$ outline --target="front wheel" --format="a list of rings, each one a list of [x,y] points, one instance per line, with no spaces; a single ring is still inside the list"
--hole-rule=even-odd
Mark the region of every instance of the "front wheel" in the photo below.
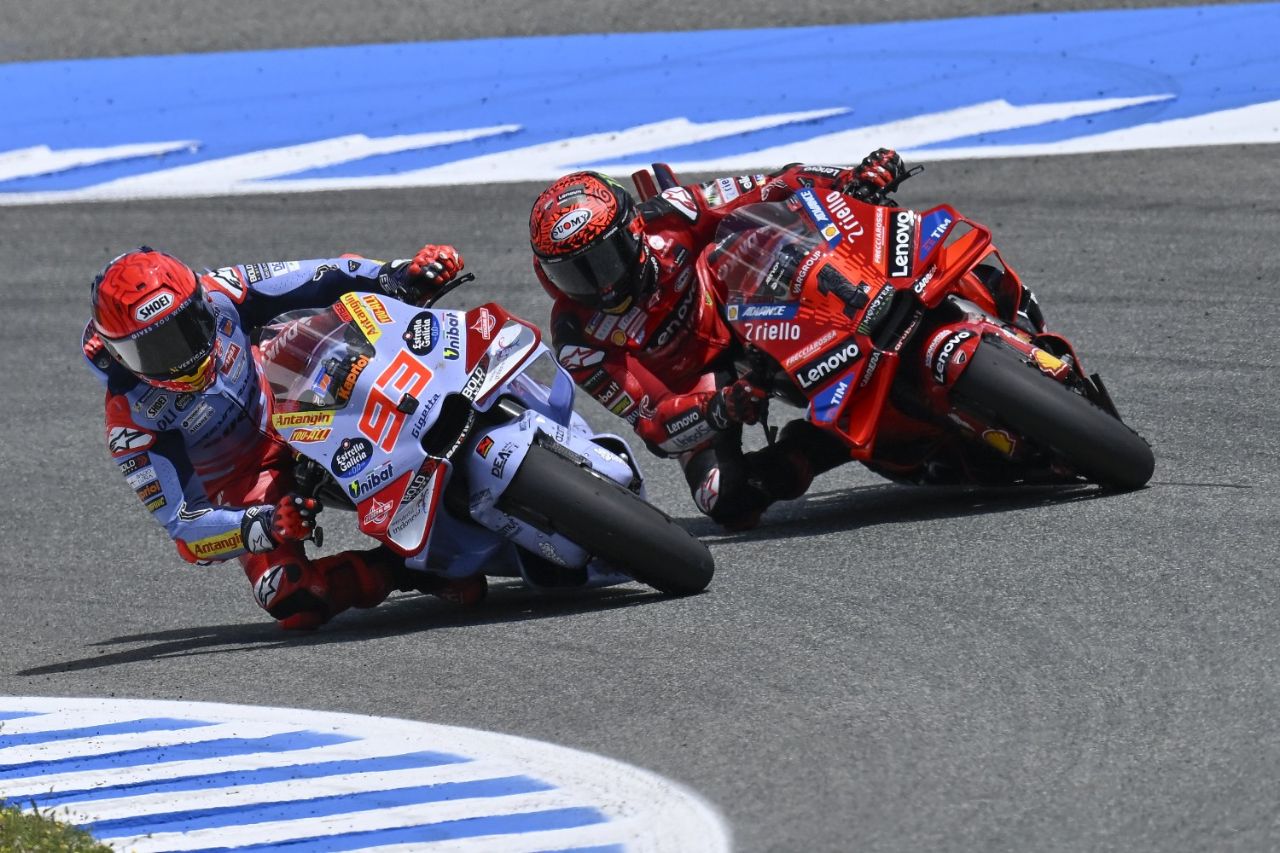
[[[535,525],[560,534],[635,579],[667,594],[689,594],[701,591],[709,584],[714,572],[714,561],[706,546],[657,509],[621,485],[597,475],[546,448],[533,444],[501,499],[511,514],[531,519]]]
[[[961,407],[973,406],[980,414],[992,417],[1034,443],[1047,449],[1074,470],[1093,482],[1122,489],[1136,489],[1146,484],[1154,472],[1154,456],[1148,444],[1122,422],[1030,364],[1017,351],[987,339],[978,346],[971,361],[954,385],[953,396]]]

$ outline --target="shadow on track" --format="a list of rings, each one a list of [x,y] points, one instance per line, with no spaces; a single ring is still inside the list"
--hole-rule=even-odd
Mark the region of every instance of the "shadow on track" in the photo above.
[[[996,487],[962,486],[909,486],[886,484],[814,493],[793,501],[776,504],[767,512],[760,527],[739,533],[728,533],[704,516],[674,519],[692,534],[716,544],[790,538],[865,528],[881,524],[933,520],[1011,511],[1104,498],[1117,493],[1089,484],[1071,485]]]
[[[515,582],[493,585],[488,600],[476,608],[459,609],[422,595],[400,595],[371,610],[345,612],[334,622],[312,633],[287,633],[267,621],[186,628],[118,637],[92,644],[100,649],[93,656],[26,669],[15,674],[23,677],[95,669],[173,657],[254,652],[267,648],[343,643],[450,628],[572,616],[579,613],[635,606],[660,601],[665,597],[653,591],[629,586],[558,592],[533,592]],[[887,484],[813,493],[801,499],[774,506],[759,529],[729,535],[704,516],[676,519],[686,530],[715,544],[801,537],[864,528],[880,524],[935,520],[1064,504],[1106,497],[1113,493],[1095,486],[953,487],[915,487]],[[115,646],[131,646],[117,651],[107,651]]]
[[[629,607],[661,601],[667,597],[653,590],[625,586],[555,592],[534,592],[515,581],[492,586],[487,601],[473,608],[458,608],[426,595],[408,594],[394,597],[373,609],[348,611],[332,622],[313,632],[284,632],[271,621],[192,627],[116,637],[91,644],[100,650],[90,657],[48,664],[15,672],[20,677],[96,669],[175,657],[252,652],[283,646],[313,646],[411,634],[437,629],[513,622],[570,616],[581,613]],[[113,646],[136,646],[118,651],[106,651]]]

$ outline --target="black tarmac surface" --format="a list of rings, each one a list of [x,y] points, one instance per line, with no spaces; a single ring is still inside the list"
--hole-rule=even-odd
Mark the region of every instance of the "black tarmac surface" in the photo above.
[[[258,611],[237,566],[194,568],[182,563],[106,457],[100,392],[77,353],[91,275],[113,254],[144,241],[201,265],[358,252],[399,257],[426,240],[460,245],[479,280],[449,306],[492,299],[545,325],[547,302],[529,274],[523,227],[536,185],[0,209],[0,288],[6,303],[0,376],[4,532],[0,545],[0,695],[124,696],[267,704],[396,716],[531,736],[629,761],[692,786],[723,810],[742,851],[1043,850],[1263,850],[1280,846],[1275,787],[1280,770],[1280,641],[1275,572],[1278,490],[1276,341],[1280,180],[1274,147],[1242,147],[932,164],[900,197],[919,208],[943,200],[994,227],[998,244],[1039,295],[1053,327],[1073,338],[1088,368],[1103,373],[1125,418],[1154,445],[1158,470],[1142,492],[921,490],[891,485],[851,465],[820,478],[807,498],[771,509],[761,530],[724,536],[697,515],[674,464],[648,459],[651,497],[711,543],[719,574],[707,594],[671,601],[633,587],[551,598],[498,588],[484,607],[461,613],[423,596],[398,596],[377,610],[347,615],[311,636],[283,635]],[[196,4],[125,3],[174,50],[567,30],[568,26],[456,8],[411,12],[408,2],[370,4],[367,15],[311,20],[300,3],[203,5],[271,11],[271,20],[192,27]],[[113,24],[96,40],[70,24],[72,2],[5,7],[25,58],[129,52],[127,40]],[[637,14],[636,28],[832,21],[837,13],[803,2],[785,19],[760,3],[704,9],[660,2]],[[845,3],[850,19],[1041,9],[1042,3]],[[573,30],[627,27],[621,10],[604,4],[574,11]],[[350,516],[326,515],[336,545],[355,543]],[[582,407],[600,427],[614,419],[587,400]]]

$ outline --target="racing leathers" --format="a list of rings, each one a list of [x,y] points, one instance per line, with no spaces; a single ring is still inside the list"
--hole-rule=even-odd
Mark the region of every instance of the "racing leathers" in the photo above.
[[[850,458],[840,442],[801,419],[786,425],[779,441],[760,451],[742,453],[741,424],[754,422],[757,406],[743,396],[732,365],[725,361],[731,335],[718,311],[726,294],[708,290],[695,273],[695,260],[713,239],[719,224],[732,211],[749,204],[785,200],[802,187],[846,190],[859,184],[857,169],[795,164],[775,174],[726,177],[701,184],[671,188],[639,204],[652,271],[650,287],[622,314],[608,314],[559,295],[535,263],[535,272],[556,301],[551,314],[552,337],[558,360],[582,387],[613,413],[628,420],[655,454],[679,457],[697,507],[717,522],[730,527],[750,527],[772,501],[797,497],[806,490],[813,476]],[[727,417],[736,404],[746,415]]]
[[[313,560],[306,556],[301,541],[283,541],[272,533],[271,510],[294,489],[292,452],[270,429],[271,397],[254,356],[253,333],[282,311],[330,304],[350,290],[409,296],[432,279],[416,261],[384,263],[355,256],[328,259],[242,264],[207,271],[199,276],[205,299],[214,314],[216,375],[212,385],[199,393],[179,393],[147,384],[114,360],[89,324],[81,342],[90,367],[106,388],[106,437],[111,457],[148,511],[164,526],[185,561],[205,565],[238,557],[260,606],[287,628],[313,628],[347,607],[375,607],[392,591],[401,565],[383,549],[340,553]]]

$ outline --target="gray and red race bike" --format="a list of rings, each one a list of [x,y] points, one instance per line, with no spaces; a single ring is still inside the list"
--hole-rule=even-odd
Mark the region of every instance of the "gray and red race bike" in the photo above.
[[[637,580],[669,594],[700,592],[711,580],[715,566],[706,546],[645,500],[642,474],[628,445],[618,436],[596,433],[573,408],[575,385],[542,342],[538,328],[491,302],[466,312],[415,306],[381,295],[349,293],[329,307],[283,313],[264,328],[259,348],[265,377],[273,395],[272,426],[304,460],[297,473],[301,492],[320,496],[328,506],[355,510],[359,529],[403,557],[408,568],[448,578],[476,574],[521,578],[533,587],[583,586]]]
[[[953,471],[955,482],[1010,483],[1078,483],[1083,480],[1121,489],[1141,488],[1152,476],[1155,460],[1149,445],[1123,422],[1099,375],[1087,375],[1072,344],[1059,334],[1037,331],[1038,305],[992,243],[990,230],[944,204],[921,213],[909,209],[868,204],[841,193],[805,188],[786,201],[750,205],[728,216],[696,264],[703,289],[720,297],[738,372],[779,398],[807,410],[808,418],[846,443],[850,456],[889,476],[920,482],[947,482],[919,475],[932,467]],[[659,164],[658,179],[674,177]]]

